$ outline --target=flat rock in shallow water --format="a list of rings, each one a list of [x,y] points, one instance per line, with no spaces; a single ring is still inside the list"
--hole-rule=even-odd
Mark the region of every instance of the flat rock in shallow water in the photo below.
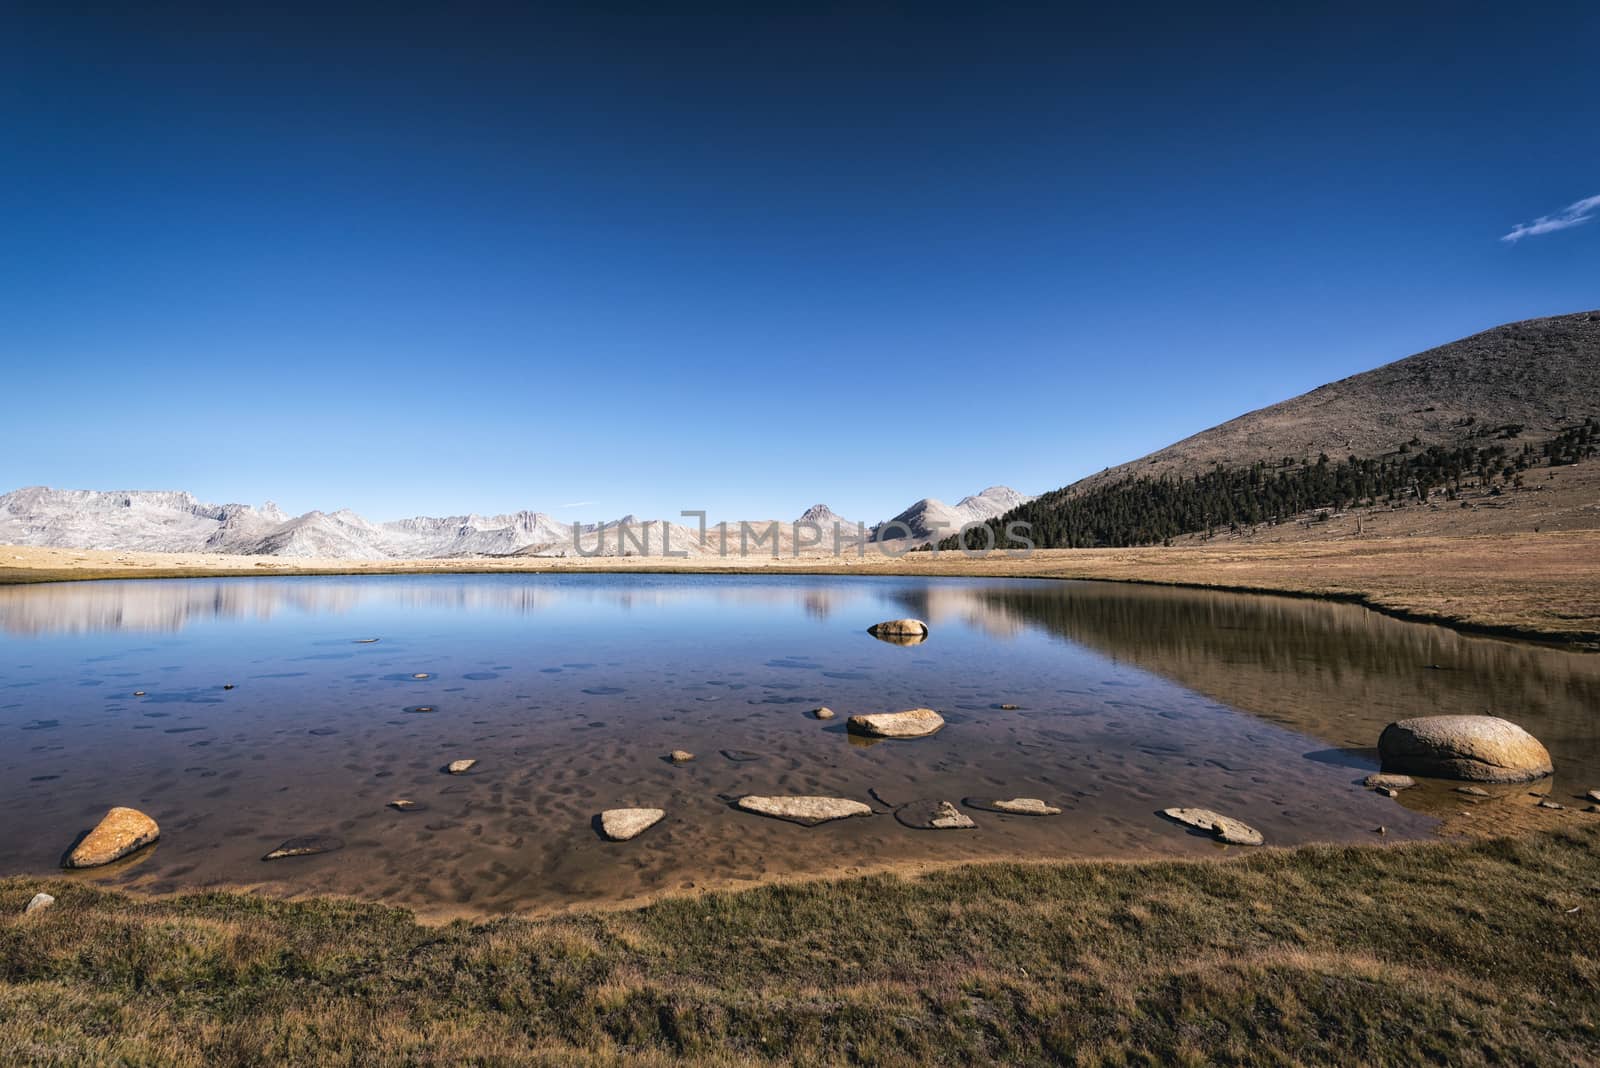
[[[446,769],[449,774],[456,775],[462,774],[468,771],[479,762],[475,759],[461,759],[453,761],[448,764]]]
[[[344,842],[337,837],[314,835],[288,839],[278,847],[262,857],[263,862],[287,858],[316,855],[336,851],[343,848]]]
[[[615,841],[625,841],[635,837],[664,818],[665,814],[664,810],[652,808],[626,808],[607,810],[601,813],[601,828],[606,837]]]
[[[87,868],[108,864],[152,843],[159,838],[159,826],[147,815],[133,808],[113,807],[97,825],[69,854],[65,866],[69,868]]]
[[[1379,789],[1402,790],[1416,786],[1414,779],[1406,775],[1382,773],[1374,773],[1368,775],[1363,781],[1364,786],[1373,789]]]
[[[822,720],[829,720],[834,718],[836,714],[833,709],[823,706],[813,710],[812,714],[815,719]]]
[[[675,764],[680,764],[692,761],[696,758],[693,753],[683,750],[673,750],[669,755],[669,760]]]
[[[24,909],[24,916],[53,906],[57,901],[52,895],[40,892],[36,894],[27,904]]]
[[[743,810],[808,826],[813,826],[836,819],[871,815],[872,811],[868,805],[854,800],[822,796],[768,796],[748,795],[735,802]]]
[[[976,827],[976,823],[948,801],[940,800],[920,800],[910,802],[895,811],[896,820],[907,826],[919,829],[972,829]]]
[[[1231,844],[1250,845],[1261,845],[1264,840],[1260,832],[1242,822],[1207,809],[1176,807],[1162,810],[1165,816],[1187,825],[1212,832],[1218,840]]]
[[[918,708],[902,712],[853,715],[847,720],[847,728],[852,732],[872,737],[893,738],[914,738],[933,734],[944,726],[945,722],[938,712],[927,708]]]
[[[1447,715],[1407,719],[1387,725],[1377,743],[1384,769],[1442,778],[1497,783],[1529,781],[1552,774],[1553,768],[1549,752],[1536,738],[1515,724],[1497,717],[1477,715]]]
[[[1030,798],[1016,798],[1007,800],[996,800],[990,803],[996,810],[1007,813],[1040,816],[1060,814],[1062,810],[1058,807],[1047,805],[1040,799]]]

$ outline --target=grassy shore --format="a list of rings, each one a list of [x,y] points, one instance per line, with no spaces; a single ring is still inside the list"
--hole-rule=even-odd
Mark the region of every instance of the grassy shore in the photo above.
[[[710,1062],[919,1063],[1597,1063],[1600,1050],[1600,827],[1588,823],[1524,838],[1262,852],[1220,862],[983,864],[912,879],[881,876],[670,899],[635,911],[425,927],[400,910],[336,901],[286,902],[223,893],[144,901],[68,880],[0,880],[0,1063],[293,1064],[662,1062],[683,1055]],[[59,896],[54,908],[23,918],[21,905],[41,888]]]
[[[1439,623],[1469,631],[1592,646],[1600,643],[1600,529],[1459,536],[1374,537],[1276,543],[1222,542],[1128,549],[1038,551],[1024,557],[916,553],[895,559],[869,547],[864,558],[825,556],[680,559],[648,558],[510,558],[379,562],[0,547],[0,584],[114,578],[471,572],[622,572],[876,574],[1102,579],[1308,596],[1358,602],[1399,617]]]

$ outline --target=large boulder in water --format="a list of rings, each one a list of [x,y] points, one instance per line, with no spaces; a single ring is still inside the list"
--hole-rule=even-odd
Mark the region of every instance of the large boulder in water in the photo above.
[[[1496,717],[1476,715],[1449,715],[1409,719],[1390,724],[1382,733],[1377,745],[1384,770],[1434,777],[1484,782],[1522,782],[1550,775],[1554,771],[1548,750],[1535,738],[1516,724]]]
[[[149,816],[135,809],[115,806],[70,853],[65,862],[67,868],[87,868],[108,864],[156,841],[160,833],[157,823]]]

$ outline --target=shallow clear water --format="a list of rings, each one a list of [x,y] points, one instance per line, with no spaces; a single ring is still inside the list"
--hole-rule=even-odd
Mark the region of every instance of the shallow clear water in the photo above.
[[[120,864],[73,877],[160,891],[243,884],[282,894],[342,892],[442,913],[488,913],[887,865],[994,857],[1212,855],[1221,847],[1157,816],[1165,805],[1211,806],[1260,827],[1272,844],[1370,840],[1381,823],[1392,842],[1436,827],[1424,790],[1390,800],[1358,788],[1383,723],[1409,715],[1489,711],[1523,723],[1553,750],[1557,793],[1600,785],[1600,658],[1393,621],[1350,605],[1093,583],[938,579],[547,574],[82,582],[0,590],[0,804],[13,816],[0,829],[0,873],[47,872],[111,804],[143,808],[163,826],[160,844]],[[1039,797],[1066,810],[1054,818],[1010,816],[969,808],[976,831],[926,831],[901,825],[891,811],[910,800]],[[744,793],[826,793],[871,802],[877,815],[808,828],[738,812],[729,803]],[[940,709],[950,725],[929,739],[862,744],[843,730],[845,715],[921,706]],[[630,843],[602,841],[592,823],[602,808],[664,807],[667,819]],[[880,643],[864,631],[873,622],[909,614],[930,620],[931,640],[909,648]],[[345,848],[320,856],[262,862],[287,837],[336,835]],[[481,762],[466,776],[445,775],[442,765],[467,756]],[[840,718],[820,723],[806,713],[826,703]],[[664,758],[678,747],[699,755],[681,767]],[[385,807],[400,796],[420,803],[411,813]]]

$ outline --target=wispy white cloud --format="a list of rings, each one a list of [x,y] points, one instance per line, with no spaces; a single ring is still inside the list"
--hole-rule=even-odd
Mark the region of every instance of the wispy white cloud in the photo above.
[[[568,509],[593,506],[598,504],[598,501],[586,500],[587,501],[570,502],[561,504],[560,507],[564,509]]]
[[[1588,222],[1600,208],[1600,194],[1579,200],[1553,215],[1541,217],[1530,223],[1520,223],[1500,239],[1505,242],[1515,243],[1523,238],[1570,228]]]

